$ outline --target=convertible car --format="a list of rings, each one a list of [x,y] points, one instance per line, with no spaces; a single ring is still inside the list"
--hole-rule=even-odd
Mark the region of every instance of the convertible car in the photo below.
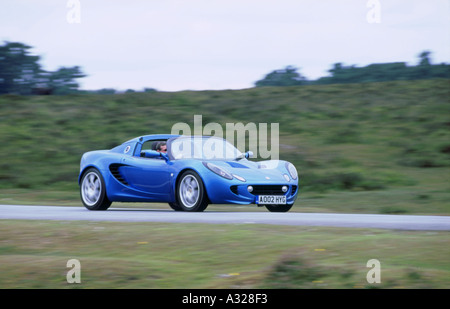
[[[230,143],[222,138],[207,136],[147,135],[130,140],[110,150],[98,150],[85,153],[81,158],[79,180],[81,200],[88,210],[105,210],[114,202],[167,202],[173,210],[197,212],[205,210],[208,204],[255,204],[262,206],[273,212],[289,212],[297,197],[298,189],[298,174],[293,164],[279,160],[271,160],[256,162],[247,159],[253,155],[251,151],[242,153]]]

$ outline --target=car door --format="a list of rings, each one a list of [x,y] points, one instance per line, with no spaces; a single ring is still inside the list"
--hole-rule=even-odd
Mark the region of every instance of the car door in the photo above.
[[[122,172],[130,186],[134,189],[145,192],[147,196],[151,197],[159,201],[167,201],[170,190],[170,183],[169,168],[167,162],[162,158],[127,157],[122,160],[124,165],[121,169]]]

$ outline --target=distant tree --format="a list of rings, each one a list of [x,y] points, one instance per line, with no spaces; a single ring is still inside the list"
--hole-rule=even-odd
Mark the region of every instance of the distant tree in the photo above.
[[[31,55],[29,51],[31,47],[22,43],[16,42],[5,42],[5,45],[0,46],[0,94],[10,93],[23,94],[31,94],[36,81],[36,77],[41,71],[40,65],[38,63],[40,57]]]
[[[283,69],[273,71],[265,76],[262,80],[257,81],[255,84],[257,87],[268,86],[287,86],[302,85],[306,83],[306,78],[296,71],[298,69],[292,66],[288,66]]]
[[[146,88],[148,87],[144,88],[144,92],[148,93],[151,92],[157,92],[157,89],[151,88]]]
[[[317,84],[348,83],[377,82],[380,81],[407,80],[438,78],[450,78],[450,65],[443,63],[439,65],[433,65],[430,58],[431,52],[425,51],[419,54],[419,63],[415,66],[407,66],[405,62],[385,63],[376,63],[363,67],[349,66],[345,66],[341,63],[335,63],[329,71],[331,76],[319,78],[319,79],[310,83]]]
[[[116,90],[112,88],[105,88],[97,90],[93,93],[100,94],[115,94],[116,92]]]
[[[77,92],[79,85],[75,80],[79,78],[85,77],[79,66],[71,67],[60,67],[56,72],[43,71],[39,63],[40,57],[30,54],[31,47],[25,44],[17,42],[5,42],[5,45],[0,46],[0,94],[13,93],[24,95],[37,94],[67,94]]]
[[[429,66],[431,65],[431,61],[429,57],[431,53],[430,51],[423,51],[423,52],[419,54],[419,56],[420,60],[418,65],[421,66]]]
[[[436,65],[432,65],[432,71],[431,69],[432,78],[450,78],[450,65],[449,65],[445,63],[443,63]]]
[[[53,89],[53,94],[57,94],[62,95],[75,93],[78,91],[79,85],[75,80],[87,76],[82,73],[79,66],[75,66],[73,67],[60,67],[57,71],[53,72],[46,72],[45,75],[47,78],[47,87]]]
[[[331,75],[337,75],[343,71],[344,69],[343,64],[341,63],[335,63],[334,65],[333,63],[333,68],[328,71],[329,72],[333,74]]]
[[[342,63],[334,63],[333,68],[329,70],[332,76],[333,81],[339,83],[351,83],[360,78],[361,72],[358,72],[356,67],[354,66],[345,67]]]

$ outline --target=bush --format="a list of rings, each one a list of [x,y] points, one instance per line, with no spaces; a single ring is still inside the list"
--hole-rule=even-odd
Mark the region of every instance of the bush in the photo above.
[[[299,254],[282,256],[281,259],[275,263],[269,272],[263,283],[264,288],[287,289],[310,288],[314,286],[314,282],[326,276],[326,271],[320,267],[307,260]]]
[[[304,174],[301,180],[301,185],[305,190],[312,191],[317,191],[322,192],[328,190],[374,190],[383,189],[384,185],[377,180],[373,179],[368,179],[359,173],[353,172],[349,172],[347,173],[335,173],[335,174],[319,176],[315,174]]]

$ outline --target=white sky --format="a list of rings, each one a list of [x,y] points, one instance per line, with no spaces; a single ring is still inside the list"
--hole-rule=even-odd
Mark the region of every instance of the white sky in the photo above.
[[[433,63],[450,62],[450,0],[377,0],[381,6],[380,23],[368,23],[367,14],[374,8],[366,6],[371,0],[138,0],[79,0],[81,23],[69,23],[67,17],[74,7],[68,6],[69,0],[0,0],[0,41],[17,41],[33,46],[32,53],[42,57],[40,62],[45,70],[55,70],[59,67],[79,65],[88,76],[79,80],[83,89],[115,88],[119,90],[132,89],[139,90],[148,87],[164,91],[249,88],[271,71],[290,65],[300,68],[300,73],[310,79],[326,76],[333,63],[342,62],[347,65],[363,66],[374,63],[403,61],[415,66],[419,52],[431,50]]]

